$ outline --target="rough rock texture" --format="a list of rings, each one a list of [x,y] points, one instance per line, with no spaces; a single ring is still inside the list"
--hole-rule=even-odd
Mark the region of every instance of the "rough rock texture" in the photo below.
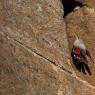
[[[65,17],[65,20],[63,17],[64,12],[63,11],[63,6],[60,0],[1,0],[0,3],[0,95],[95,95],[95,75],[94,77],[95,68],[94,70],[95,65],[90,63],[90,67],[92,70],[92,76],[84,75],[76,70],[72,63],[70,60],[69,46],[71,47],[74,38],[71,32],[73,31],[77,31],[79,35],[83,38],[89,49],[92,53],[94,60],[94,47],[95,45],[93,44],[95,39],[94,36],[94,5],[92,5],[94,1],[90,2],[89,4],[91,4],[93,8],[89,9],[89,8],[84,6],[82,8],[72,12]],[[81,3],[87,2],[87,4],[88,4],[88,0]],[[69,39],[69,43],[68,45],[68,41]]]

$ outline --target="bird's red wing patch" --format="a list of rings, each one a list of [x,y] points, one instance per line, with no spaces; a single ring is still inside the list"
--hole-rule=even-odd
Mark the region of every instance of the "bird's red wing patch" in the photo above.
[[[74,47],[74,49],[73,49],[76,54],[80,55],[80,48],[78,47]]]

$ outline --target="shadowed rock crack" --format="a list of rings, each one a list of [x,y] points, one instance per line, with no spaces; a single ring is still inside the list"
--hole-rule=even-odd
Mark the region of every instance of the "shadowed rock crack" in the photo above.
[[[81,7],[84,5],[80,2],[76,0],[62,0],[62,2],[64,9],[64,17],[74,10],[74,8],[78,6]]]
[[[84,6],[90,8],[90,6],[88,6],[88,5],[77,0],[62,0],[62,4],[64,8],[64,16],[63,16],[65,19],[65,15],[66,16],[72,12],[76,9],[78,9],[84,7]]]

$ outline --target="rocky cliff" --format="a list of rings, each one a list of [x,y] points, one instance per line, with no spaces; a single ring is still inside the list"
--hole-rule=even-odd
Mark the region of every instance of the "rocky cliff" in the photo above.
[[[86,75],[76,69],[72,62],[70,55],[72,44],[75,38],[72,31],[76,32],[79,37],[83,39],[89,50],[94,61],[95,59],[95,36],[94,38],[95,32],[95,27],[94,29],[95,23],[95,1],[93,0],[57,0],[1,0],[0,3],[0,95],[95,95],[95,64],[93,63],[89,60],[89,64],[88,64],[92,74],[90,77],[87,73]]]

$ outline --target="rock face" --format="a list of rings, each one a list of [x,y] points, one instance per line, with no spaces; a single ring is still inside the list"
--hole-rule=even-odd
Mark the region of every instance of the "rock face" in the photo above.
[[[94,70],[95,64],[92,64],[90,60],[89,59],[89,64],[92,74],[91,76],[82,74],[82,72],[78,72],[74,66],[73,67],[72,60],[70,63],[70,50],[73,42],[75,38],[74,37],[72,33],[72,31],[73,31],[77,32],[80,37],[84,40],[92,55],[94,60],[95,51],[94,46],[95,41],[94,34],[95,36],[94,30],[95,32],[94,25],[94,9],[93,0],[91,1],[87,0],[83,1],[78,1],[84,4],[84,6],[73,11],[68,14],[63,19],[64,11],[64,6],[60,0],[1,0],[0,3],[0,58],[0,95],[95,95],[95,74],[94,76],[95,68]],[[65,0],[63,0],[64,3]]]

